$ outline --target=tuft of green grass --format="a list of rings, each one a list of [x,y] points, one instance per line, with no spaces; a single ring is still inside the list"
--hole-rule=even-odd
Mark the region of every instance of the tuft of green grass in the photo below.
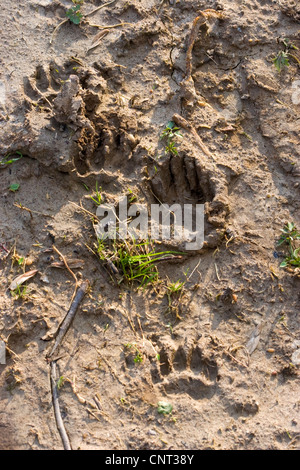
[[[137,363],[142,363],[143,361],[143,357],[142,353],[135,344],[131,343],[127,343],[123,346],[128,349],[134,349],[135,353],[134,362]]]
[[[170,258],[170,255],[182,254],[174,251],[166,251],[156,252],[151,242],[147,240],[139,243],[132,237],[126,240],[116,239],[112,240],[106,239],[98,239],[97,244],[97,253],[100,259],[106,262],[110,271],[118,278],[118,284],[124,282],[131,285],[137,283],[140,287],[155,283],[158,279],[158,274],[157,263],[166,258]]]
[[[129,203],[130,203],[134,202],[138,200],[138,197],[131,188],[128,188],[129,198]]]
[[[300,267],[300,246],[296,246],[296,241],[300,239],[300,233],[297,228],[293,222],[289,222],[284,225],[282,230],[282,234],[280,238],[277,243],[278,247],[285,244],[288,250],[288,254],[285,259],[279,266],[283,268],[288,267],[296,267],[294,268]]]
[[[181,321],[181,318],[179,314],[180,306],[180,302],[183,294],[183,290],[185,282],[185,281],[182,282],[178,280],[179,281],[173,282],[168,282],[167,286],[166,287],[166,292],[168,300],[168,311],[171,313],[175,313],[177,318]]]
[[[63,376],[60,376],[57,382],[57,389],[60,390],[64,384],[66,380]]]
[[[22,153],[18,151],[17,151],[14,153],[18,155],[17,157],[13,157],[9,156],[12,155],[9,153],[3,158],[0,161],[0,167],[3,166],[5,166],[13,163],[17,161],[23,157]]]
[[[101,205],[102,201],[102,197],[101,190],[102,192],[102,187],[98,187],[98,182],[96,182],[96,188],[94,194],[91,196],[90,196],[93,201],[97,206]]]
[[[167,288],[169,295],[176,294],[177,294],[182,290],[185,283],[186,282],[175,281],[177,282],[169,283],[167,287]]]
[[[28,298],[29,292],[28,286],[25,285],[21,286],[21,285],[12,291],[11,292],[11,293],[15,300],[19,300],[20,299],[24,300]]]

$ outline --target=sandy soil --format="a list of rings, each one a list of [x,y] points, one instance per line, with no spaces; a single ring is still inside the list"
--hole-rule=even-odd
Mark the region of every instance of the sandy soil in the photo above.
[[[83,18],[79,25],[66,22],[56,30],[72,1],[26,0],[1,2],[0,155],[23,158],[0,167],[0,283],[0,336],[6,344],[6,364],[0,366],[0,449],[62,449],[62,442],[55,422],[50,383],[50,368],[46,357],[54,342],[44,337],[57,329],[69,307],[74,290],[74,278],[68,270],[50,267],[60,258],[53,245],[68,259],[81,259],[81,267],[72,269],[78,279],[89,280],[90,287],[58,352],[59,406],[72,449],[250,449],[299,449],[300,424],[299,367],[299,276],[279,267],[285,250],[275,244],[286,221],[292,221],[300,227],[299,180],[300,172],[299,121],[300,101],[299,50],[291,48],[290,65],[278,72],[272,60],[284,47],[284,40],[300,48],[298,2],[290,0],[172,0],[118,0]],[[159,282],[144,290],[114,282],[105,266],[94,253],[95,236],[91,218],[97,208],[91,197],[98,183],[104,201],[113,203],[122,195],[133,193],[139,202],[206,203],[206,247],[179,260],[159,263]],[[165,154],[160,134],[175,113],[183,117],[196,131],[209,152],[204,153],[190,130],[182,127],[177,156]],[[186,62],[192,23],[202,10],[211,8],[218,12],[200,23],[192,52],[192,73],[188,84]],[[20,299],[12,296],[8,286],[23,270],[37,270]],[[168,309],[167,280],[185,282],[178,308]],[[85,0],[81,8],[84,15],[105,2]],[[160,400],[173,405],[170,415],[157,412]],[[97,45],[93,40],[101,30],[91,24],[109,27]],[[8,188],[15,183],[20,185],[16,192]]]

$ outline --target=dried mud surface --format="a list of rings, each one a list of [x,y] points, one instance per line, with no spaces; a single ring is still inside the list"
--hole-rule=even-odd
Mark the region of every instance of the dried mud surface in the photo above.
[[[60,349],[59,376],[66,380],[58,392],[63,420],[73,449],[239,449],[299,449],[300,424],[299,367],[292,362],[299,347],[299,277],[279,268],[282,254],[275,245],[284,223],[291,220],[300,226],[299,197],[300,155],[299,136],[300,86],[299,65],[295,59],[279,74],[271,61],[286,37],[300,49],[299,21],[300,11],[296,1],[270,0],[229,1],[175,0],[118,0],[86,18],[90,23],[106,26],[122,24],[109,30],[96,48],[91,48],[98,29],[84,22],[78,26],[67,22],[51,35],[72,2],[43,0],[1,2],[0,157],[20,151],[24,158],[0,168],[0,243],[11,251],[9,255],[1,248],[0,334],[7,346],[7,363],[0,366],[0,449],[62,449],[53,411],[47,353],[53,344],[44,338],[57,328],[69,307],[75,283],[68,270],[51,268],[51,262],[60,260],[55,252],[49,252],[53,244],[67,257],[83,260],[76,276],[90,281],[91,286]],[[206,247],[176,263],[161,263],[159,270],[162,283],[143,291],[115,284],[91,250],[95,236],[89,215],[79,205],[94,214],[97,208],[89,196],[98,182],[107,203],[132,191],[141,203],[205,203]],[[160,133],[176,113],[193,126],[209,152],[205,155],[188,129],[183,129],[177,156],[165,156]],[[210,18],[200,26],[192,54],[192,89],[183,88],[189,35],[193,22],[200,12],[211,7],[223,16]],[[38,273],[28,283],[28,296],[15,300],[7,287],[22,270],[16,257],[27,259],[26,270],[37,269]],[[186,281],[180,307],[180,319],[169,310],[164,284],[166,279]],[[173,405],[172,415],[158,414],[157,402],[165,401]],[[81,8],[85,14],[105,2],[86,0]],[[259,340],[254,351],[248,352],[250,338]],[[17,193],[8,189],[12,182],[21,184]],[[143,361],[136,361],[136,350],[129,344],[137,346]]]

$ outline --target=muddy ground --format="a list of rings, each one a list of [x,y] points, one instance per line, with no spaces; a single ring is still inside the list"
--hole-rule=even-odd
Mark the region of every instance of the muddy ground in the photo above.
[[[0,137],[1,160],[6,159],[0,170],[0,221],[1,262],[0,335],[6,346],[6,364],[0,365],[0,449],[62,449],[62,441],[55,422],[50,383],[50,368],[46,358],[54,340],[45,341],[63,320],[72,300],[75,280],[70,270],[51,267],[51,263],[63,260],[53,246],[68,260],[80,259],[80,267],[71,269],[79,281],[88,279],[91,285],[58,352],[59,402],[64,425],[73,449],[217,449],[299,450],[300,425],[299,406],[299,276],[280,267],[285,249],[276,245],[286,221],[300,225],[299,199],[300,153],[299,146],[300,74],[299,4],[292,0],[184,0],[119,0],[87,15],[106,2],[86,0],[80,8],[84,15],[79,25],[63,21],[72,1],[28,0],[1,2]],[[158,263],[159,280],[143,290],[124,283],[118,284],[96,254],[93,216],[96,212],[96,184],[101,187],[102,201],[114,204],[121,195],[134,195],[140,203],[205,203],[206,244],[201,250],[183,255],[183,259]],[[176,113],[194,128],[201,141],[187,128],[181,127],[182,138],[176,143],[179,154],[166,153],[160,134]],[[193,22],[202,10],[215,9],[204,22],[201,18],[192,51],[190,80],[187,84],[187,56]],[[29,269],[38,271],[15,296],[8,289],[12,280]],[[179,299],[170,310],[166,285],[175,281],[185,282]],[[292,54],[279,73],[272,60],[283,49]],[[158,404],[161,400],[173,406],[171,413],[160,414]],[[92,25],[105,26],[104,36],[94,39],[103,29]]]

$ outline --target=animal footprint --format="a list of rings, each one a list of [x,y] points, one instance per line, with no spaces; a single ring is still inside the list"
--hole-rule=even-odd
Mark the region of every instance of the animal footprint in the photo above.
[[[151,161],[148,168],[150,179],[151,191],[157,200],[161,201],[171,206],[174,204],[189,204],[194,206],[197,204],[204,204],[205,212],[205,224],[204,228],[205,238],[205,245],[208,247],[215,247],[221,238],[229,211],[228,200],[228,183],[225,175],[210,158],[205,155],[196,145],[191,148],[189,139],[184,139],[181,144],[179,153],[170,153],[162,157],[159,162]]]
[[[213,359],[206,357],[199,345],[190,347],[188,344],[179,346],[176,351],[171,351],[167,348],[163,348],[160,354],[160,371],[153,371],[152,377],[154,382],[159,382],[166,393],[171,394],[187,394],[192,398],[196,400],[212,397],[215,393],[216,383],[218,372],[217,364]]]
[[[54,64],[48,68],[50,70],[46,70],[41,64],[37,66],[34,74],[30,77],[24,77],[24,90],[25,94],[30,101],[32,101],[41,106],[45,106],[51,108],[52,101],[55,97],[61,86],[58,76],[58,70]],[[57,76],[55,79],[55,73]]]
[[[108,92],[107,84],[100,71],[80,65],[74,59],[60,66],[55,63],[51,63],[48,70],[41,65],[37,67],[34,74],[24,80],[24,91],[26,98],[27,110],[25,119],[28,135],[30,135],[24,153],[48,165],[53,165],[60,170],[70,172],[74,171],[81,176],[103,173],[106,169],[112,173],[127,161],[138,142],[134,138],[132,134],[137,128],[136,120],[131,116],[129,110],[124,111],[116,105],[114,96]]]

